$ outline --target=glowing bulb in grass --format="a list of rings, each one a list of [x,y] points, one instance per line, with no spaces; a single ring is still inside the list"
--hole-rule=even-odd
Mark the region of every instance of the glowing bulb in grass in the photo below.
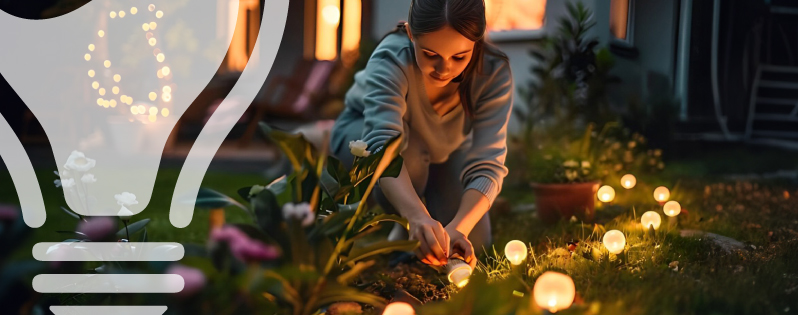
[[[522,242],[517,240],[514,240],[507,243],[504,250],[506,258],[509,260],[512,265],[518,265],[522,263],[526,259],[527,253],[527,249],[526,245]]]
[[[648,230],[652,225],[655,230],[659,228],[661,224],[662,220],[660,215],[657,212],[653,211],[649,211],[644,213],[641,217],[641,223],[643,227],[643,229]]]
[[[575,285],[572,279],[567,275],[560,273],[551,271],[547,271],[540,276],[535,282],[533,290],[533,295],[535,303],[540,307],[547,310],[552,313],[556,313],[557,311],[569,308],[573,302],[575,295]]]
[[[605,233],[603,237],[602,242],[604,246],[610,253],[617,254],[621,253],[624,249],[626,242],[625,235],[620,231],[616,230],[612,230]]]
[[[670,217],[674,217],[678,215],[681,211],[681,207],[679,203],[676,201],[667,201],[663,207],[663,210],[666,215]]]
[[[382,314],[385,315],[415,315],[414,308],[410,304],[403,302],[394,302],[387,305]]]
[[[629,189],[633,188],[636,184],[636,178],[634,175],[630,174],[625,174],[621,179],[621,184],[625,189]]]
[[[669,200],[670,196],[670,192],[669,189],[663,186],[658,186],[654,191],[653,195],[656,201],[663,203]]]
[[[608,203],[614,200],[615,196],[615,191],[611,186],[605,185],[598,189],[597,195],[599,200],[605,203]]]
[[[471,266],[464,261],[460,259],[454,258],[449,258],[447,266],[448,276],[448,280],[459,288],[463,287],[469,282],[469,278],[472,272]]]

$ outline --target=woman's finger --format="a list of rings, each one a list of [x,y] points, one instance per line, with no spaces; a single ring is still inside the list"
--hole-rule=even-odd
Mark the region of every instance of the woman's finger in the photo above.
[[[445,262],[445,257],[444,252],[440,243],[435,234],[434,229],[430,228],[424,232],[428,232],[424,236],[426,240],[429,247],[429,251],[434,255],[435,259],[440,262]]]
[[[434,265],[441,265],[440,261],[437,259],[437,255],[434,251],[436,250],[434,246],[438,244],[435,242],[434,237],[430,237],[430,233],[425,233],[421,232],[424,234],[419,236],[420,244],[419,249],[423,256],[420,258],[425,258],[430,261]]]
[[[448,234],[442,225],[438,224],[431,228],[441,248],[441,255],[438,259],[445,263],[449,256],[450,238]]]

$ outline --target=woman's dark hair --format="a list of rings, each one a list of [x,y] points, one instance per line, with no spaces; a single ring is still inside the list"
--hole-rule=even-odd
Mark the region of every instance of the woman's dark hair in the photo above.
[[[436,31],[448,25],[465,37],[475,42],[472,58],[463,72],[452,81],[461,83],[458,90],[464,111],[469,117],[474,118],[475,104],[471,97],[472,84],[477,75],[483,73],[483,61],[486,53],[508,61],[508,57],[485,39],[486,29],[486,21],[484,0],[411,0],[410,10],[408,16],[408,24],[413,35],[418,36]],[[400,22],[395,29],[385,35],[383,39],[393,33],[400,32],[407,33],[404,22]]]

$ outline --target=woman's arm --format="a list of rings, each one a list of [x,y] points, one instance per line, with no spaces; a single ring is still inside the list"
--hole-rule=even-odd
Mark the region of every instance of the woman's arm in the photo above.
[[[467,236],[476,225],[488,211],[490,207],[490,203],[488,199],[484,194],[477,190],[471,189],[467,189],[463,194],[458,211],[454,219],[446,227],[447,230],[454,229]]]
[[[437,220],[432,219],[427,209],[416,193],[404,164],[397,178],[385,177],[379,179],[379,184],[383,193],[394,208],[398,211],[400,215],[408,220],[410,229],[409,234],[410,240],[418,240],[420,244],[415,254],[426,264],[441,265],[446,264],[449,256],[449,237],[447,232]]]

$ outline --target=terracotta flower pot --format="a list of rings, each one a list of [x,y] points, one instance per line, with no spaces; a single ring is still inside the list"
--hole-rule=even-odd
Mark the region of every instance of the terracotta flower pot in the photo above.
[[[575,216],[585,222],[592,222],[595,212],[595,197],[599,186],[599,182],[588,182],[584,183],[562,184],[551,184],[531,183],[536,199],[536,206],[539,218],[544,222],[550,224],[554,223],[563,218],[568,219]]]

